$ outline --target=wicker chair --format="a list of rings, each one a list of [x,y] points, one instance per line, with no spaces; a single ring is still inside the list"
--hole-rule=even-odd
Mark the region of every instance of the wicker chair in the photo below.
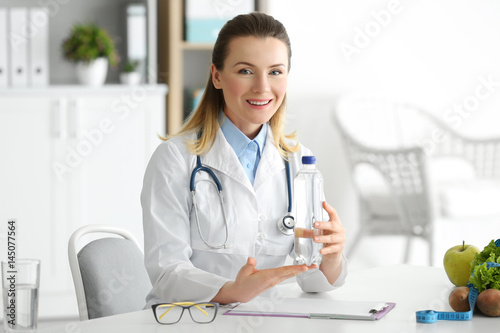
[[[457,170],[463,170],[459,177],[466,177],[467,183],[490,180],[500,196],[500,138],[484,139],[467,138],[423,109],[406,104],[390,101],[375,97],[348,96],[340,100],[334,112],[334,121],[341,137],[352,174],[353,183],[359,199],[360,215],[360,227],[347,255],[351,255],[364,236],[376,234],[400,234],[407,238],[404,254],[404,262],[408,262],[412,237],[419,237],[425,240],[429,247],[428,265],[434,265],[433,256],[436,239],[436,224],[443,215],[454,215],[439,199],[440,195],[432,161],[454,160],[441,173],[445,178]],[[500,233],[500,205],[490,205],[489,213],[499,218],[493,232]],[[468,228],[465,221],[461,228]],[[490,236],[496,239],[500,234]]]

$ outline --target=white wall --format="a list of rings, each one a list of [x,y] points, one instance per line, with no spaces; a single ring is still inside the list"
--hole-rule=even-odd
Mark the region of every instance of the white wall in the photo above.
[[[318,158],[318,163],[325,177],[327,199],[335,205],[351,235],[356,230],[357,224],[356,204],[342,150],[333,126],[330,114],[336,99],[343,94],[351,92],[365,92],[389,95],[421,105],[448,119],[460,120],[460,130],[500,135],[499,121],[500,115],[500,1],[492,0],[359,0],[353,1],[341,0],[268,0],[268,13],[284,23],[290,35],[293,54],[288,93],[289,103],[289,120],[287,126],[289,130],[297,129],[301,141],[314,151]],[[472,103],[476,90],[485,80],[490,82],[488,96],[476,104]]]
[[[476,85],[478,76],[495,75],[500,82],[500,44],[497,37],[500,32],[500,2],[495,0],[439,0],[358,0],[354,1],[340,0],[270,0],[268,12],[285,24],[292,40],[293,56],[289,90],[291,94],[318,93],[328,94],[356,90],[377,91],[399,95],[408,99],[439,109],[461,100],[464,94],[470,94]],[[349,44],[360,53],[343,52],[342,48],[347,49]],[[359,31],[367,31],[374,37],[361,38]],[[384,13],[389,13],[388,7],[394,12],[388,18]],[[376,16],[384,22],[382,27],[377,21]],[[499,103],[500,97],[497,93],[495,102]]]

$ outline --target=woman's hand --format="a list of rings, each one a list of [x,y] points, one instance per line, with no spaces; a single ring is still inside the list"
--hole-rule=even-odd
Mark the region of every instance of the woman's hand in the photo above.
[[[329,221],[323,222],[315,222],[314,227],[318,229],[322,230],[322,235],[318,235],[313,238],[315,242],[324,244],[324,245],[320,252],[324,256],[320,265],[320,269],[324,274],[332,285],[341,273],[342,267],[342,254],[346,240],[345,235],[345,230],[337,214],[336,210],[325,201],[323,204],[323,208],[329,213]]]
[[[316,265],[309,266],[303,265],[294,265],[262,270],[256,269],[256,258],[250,257],[247,262],[240,270],[235,281],[231,281],[224,284],[212,301],[217,302],[221,304],[225,304],[237,302],[247,302],[254,298],[266,290],[289,278],[290,278],[310,269],[317,268]]]

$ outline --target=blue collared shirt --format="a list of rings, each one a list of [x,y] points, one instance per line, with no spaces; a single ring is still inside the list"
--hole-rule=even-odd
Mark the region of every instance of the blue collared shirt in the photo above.
[[[256,171],[266,142],[268,126],[266,122],[262,127],[255,139],[251,140],[243,133],[225,116],[221,128],[221,129],[227,141],[231,146],[235,152],[252,185],[254,182]]]

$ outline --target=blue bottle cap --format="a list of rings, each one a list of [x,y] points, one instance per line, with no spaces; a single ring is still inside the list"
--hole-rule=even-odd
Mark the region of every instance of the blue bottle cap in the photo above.
[[[316,162],[316,157],[314,156],[303,156],[302,159],[302,164],[315,164]]]

